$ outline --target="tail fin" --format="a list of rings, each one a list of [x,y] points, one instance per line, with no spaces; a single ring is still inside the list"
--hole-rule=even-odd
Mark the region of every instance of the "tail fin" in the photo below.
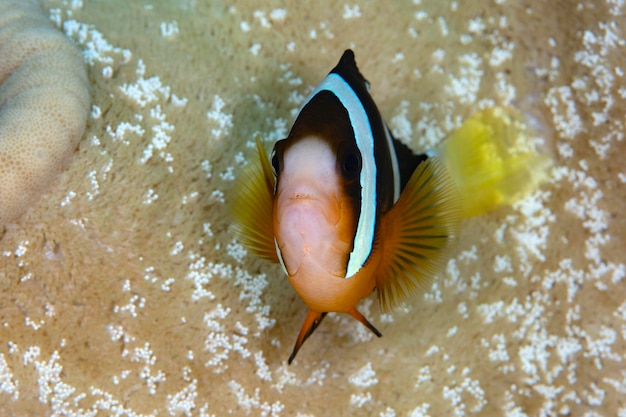
[[[511,204],[535,190],[540,182],[547,179],[547,170],[551,162],[547,155],[540,155],[534,152],[522,124],[513,118],[510,112],[502,108],[490,108],[477,113],[469,119],[441,145],[434,152],[444,163],[460,192],[465,217],[476,216],[493,210],[500,206]]]

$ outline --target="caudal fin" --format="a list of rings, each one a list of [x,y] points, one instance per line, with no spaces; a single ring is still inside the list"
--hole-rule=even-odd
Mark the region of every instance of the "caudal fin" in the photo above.
[[[464,217],[476,216],[493,210],[501,206],[510,204],[534,191],[539,183],[547,179],[547,170],[551,162],[547,155],[540,155],[533,150],[522,124],[513,118],[511,112],[506,109],[497,107],[481,111],[470,118],[440,146],[434,152],[444,163],[461,195]]]

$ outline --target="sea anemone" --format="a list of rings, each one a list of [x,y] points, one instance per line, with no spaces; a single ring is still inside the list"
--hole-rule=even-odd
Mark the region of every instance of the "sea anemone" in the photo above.
[[[42,10],[38,2],[33,0],[0,0],[0,123],[0,226],[16,219],[43,192],[49,187],[51,182],[66,164],[83,133],[90,101],[86,70],[80,52],[70,40],[53,26]]]

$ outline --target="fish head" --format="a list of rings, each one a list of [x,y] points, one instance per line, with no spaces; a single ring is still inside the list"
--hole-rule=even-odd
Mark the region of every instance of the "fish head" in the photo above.
[[[355,204],[355,193],[358,197],[358,173],[360,169],[360,156],[355,146],[350,150],[349,142],[330,141],[318,136],[306,136],[290,144],[278,141],[272,159],[272,164],[277,172],[277,180],[274,204],[274,230],[276,242],[284,266],[290,278],[316,276],[318,281],[321,277],[345,278],[348,258],[353,246],[354,232],[356,227]]]

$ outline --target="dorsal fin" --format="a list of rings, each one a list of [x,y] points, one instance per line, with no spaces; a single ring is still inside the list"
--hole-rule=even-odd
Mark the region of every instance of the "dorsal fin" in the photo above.
[[[346,49],[342,55],[337,65],[331,71],[331,73],[335,73],[339,75],[355,89],[362,87],[367,91],[369,88],[369,83],[360,72],[357,66],[354,53],[351,49]]]
[[[394,137],[392,135],[392,142],[394,147],[397,160],[400,177],[400,189],[404,190],[410,178],[415,170],[421,163],[427,159],[427,154],[416,154],[406,145]]]

